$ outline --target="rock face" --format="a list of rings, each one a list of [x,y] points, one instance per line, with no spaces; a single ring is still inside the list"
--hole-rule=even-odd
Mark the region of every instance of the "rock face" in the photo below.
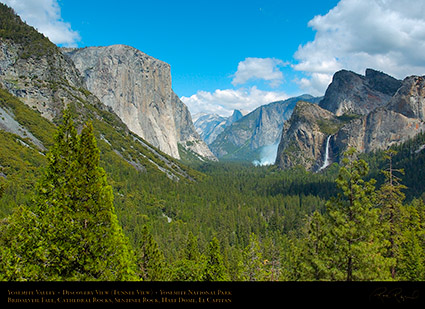
[[[275,147],[274,152],[276,152],[284,123],[289,118],[292,113],[297,101],[302,100],[317,102],[318,98],[313,97],[309,95],[304,95],[283,101],[279,101],[261,106],[224,129],[209,147],[218,158],[234,160],[261,161],[262,157],[262,151],[264,147]]]
[[[170,69],[169,65],[144,54],[131,47],[119,45],[104,47],[90,47],[82,49],[77,49],[67,53],[71,58],[85,80],[88,89],[100,99],[105,106],[110,106],[115,113],[125,122],[129,129],[164,152],[174,157],[179,157],[177,145],[177,139],[171,103],[171,77],[169,73]],[[137,70],[139,74],[133,74]]]
[[[421,120],[417,118],[411,118],[407,117],[401,113],[382,107],[375,110],[359,119],[354,120],[348,123],[339,130],[333,139],[335,149],[338,149],[338,155],[349,147],[353,147],[362,152],[369,152],[381,149],[385,149],[391,145],[404,142],[413,137],[425,129],[425,123]]]
[[[84,82],[69,58],[64,56],[51,42],[48,51],[41,56],[25,57],[25,47],[18,42],[1,38],[0,43],[0,85],[14,95],[19,98],[26,104],[40,112],[42,116],[52,121],[59,116],[63,106],[73,101],[77,98],[88,100],[93,103],[98,100],[91,94],[80,91],[84,86]]]
[[[202,139],[201,139],[194,126],[191,115],[187,107],[179,98],[173,91],[171,94],[171,105],[173,109],[173,115],[175,126],[175,130],[177,138],[178,144],[185,149],[186,153],[188,151],[195,154],[198,159],[202,160],[206,159],[212,161],[217,161],[217,159]]]
[[[347,71],[337,72],[334,77],[334,81],[329,87],[324,98],[318,106],[299,103],[283,132],[279,147],[276,163],[280,168],[286,168],[300,164],[309,170],[318,171],[322,165],[327,148],[331,162],[338,162],[343,152],[352,146],[361,152],[368,152],[387,148],[391,145],[404,142],[425,130],[425,77],[415,76],[408,77],[399,82],[387,75],[368,69],[365,79]],[[328,146],[326,137],[330,136]],[[349,79],[354,85],[348,84]],[[350,75],[350,79],[345,78]],[[371,96],[372,91],[375,95]],[[398,89],[394,90],[397,85]]]
[[[329,86],[322,101],[319,103],[321,107],[334,113],[338,116],[345,114],[356,114],[363,115],[367,114],[376,108],[385,105],[397,91],[401,85],[401,81],[397,80],[386,74],[367,68],[365,76],[360,75],[350,71],[342,70],[334,74],[332,82]]]
[[[416,118],[425,121],[425,80],[424,76],[412,76],[407,78],[403,81],[402,85],[394,96],[390,101],[387,107],[391,110],[398,112],[410,118]]]
[[[276,160],[276,164],[283,169],[297,165],[301,165],[310,170],[317,170],[323,165],[326,151],[326,141],[327,137],[332,135],[340,127],[340,122],[336,116],[331,112],[326,110],[315,104],[303,101],[299,101],[296,106],[290,120],[286,122],[282,132],[282,137],[278,149]]]
[[[175,158],[180,158],[178,143],[185,145],[186,141],[196,141],[198,145],[195,149],[202,157],[215,158],[196,132],[187,109],[171,89],[171,76],[169,64],[156,59],[132,47],[124,45],[114,45],[103,47],[89,47],[81,49],[65,49],[64,52],[71,58],[85,80],[88,89],[115,112],[129,128],[132,131],[159,149]]]

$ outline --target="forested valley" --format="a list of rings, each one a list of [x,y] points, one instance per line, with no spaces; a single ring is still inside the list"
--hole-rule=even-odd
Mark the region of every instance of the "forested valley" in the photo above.
[[[354,148],[348,151],[339,165],[335,163],[320,173],[307,172],[301,167],[285,170],[272,166],[256,167],[247,163],[228,162],[191,164],[193,178],[179,181],[167,178],[164,174],[138,170],[108,149],[96,129],[96,123],[87,122],[79,135],[75,129],[70,112],[66,114],[58,129],[46,124],[45,130],[55,136],[50,142],[50,150],[46,156],[36,155],[27,147],[16,156],[17,143],[12,134],[1,131],[3,144],[0,184],[0,211],[2,218],[0,228],[1,280],[91,280],[200,281],[353,281],[394,280],[425,281],[425,185],[422,178],[425,174],[424,133],[414,139],[385,151],[360,156]]]

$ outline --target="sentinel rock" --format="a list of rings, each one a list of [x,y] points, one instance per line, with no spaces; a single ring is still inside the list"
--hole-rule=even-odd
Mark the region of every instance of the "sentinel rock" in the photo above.
[[[170,66],[166,63],[156,59],[132,47],[124,45],[113,45],[104,47],[90,47],[79,49],[63,50],[72,60],[84,79],[88,89],[100,99],[102,103],[110,107],[119,116],[129,129],[159,149],[175,158],[180,158],[178,144],[186,145],[186,141],[196,141],[199,147],[194,149],[200,156],[214,158],[205,143],[200,139],[194,128],[187,110],[172,90]]]

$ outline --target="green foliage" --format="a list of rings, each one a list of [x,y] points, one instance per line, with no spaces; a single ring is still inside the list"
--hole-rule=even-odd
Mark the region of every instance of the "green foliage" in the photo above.
[[[289,272],[289,278],[309,280],[367,281],[372,280],[386,280],[390,278],[390,270],[393,260],[384,256],[387,242],[383,236],[383,232],[379,219],[380,211],[375,206],[376,201],[375,180],[366,181],[364,180],[369,170],[367,163],[363,160],[357,158],[355,149],[349,149],[345,154],[338,176],[335,181],[340,191],[336,197],[329,199],[326,205],[326,211],[323,215],[316,211],[307,220],[300,239],[296,242],[298,247],[296,253],[302,255],[293,257],[298,263],[298,268]]]
[[[410,281],[425,281],[425,205],[423,201],[418,199],[414,199],[411,204],[402,206],[401,209],[402,217],[401,221],[400,234],[398,238],[397,257],[396,279]]]
[[[190,232],[187,237],[186,245],[181,251],[177,260],[173,263],[172,267],[173,271],[173,275],[172,279],[178,281],[203,281],[203,273],[206,266],[206,259],[204,255],[200,251],[199,247],[198,242],[195,236]]]
[[[17,122],[27,129],[48,148],[53,144],[53,137],[55,129],[54,125],[46,119],[41,117],[40,113],[32,109],[25,105],[18,99],[12,95],[6,90],[0,87],[0,107],[1,107],[12,112]]]
[[[331,246],[330,242],[332,238],[331,235],[330,226],[325,217],[316,211],[308,218],[308,222],[306,224],[307,229],[305,232],[305,237],[303,245],[304,259],[303,257],[304,262],[302,266],[304,269],[304,275],[307,280],[328,280],[331,276],[329,264],[331,262],[333,253],[329,250]]]
[[[23,46],[23,48],[20,52],[20,58],[26,59],[31,57],[37,59],[47,54],[51,54],[52,50],[56,50],[57,48],[54,44],[50,42],[48,38],[31,27],[22,22],[19,16],[17,16],[13,10],[4,4],[0,2],[0,38],[4,39],[11,40]]]
[[[227,270],[224,264],[223,257],[221,252],[220,245],[218,240],[215,236],[209,244],[205,270],[203,276],[203,280],[208,281],[226,281],[230,279],[228,275]]]
[[[142,227],[141,238],[137,246],[137,252],[136,250],[138,269],[138,275],[142,281],[159,281],[164,280],[167,278],[166,274],[164,257],[161,251],[160,251],[156,242],[153,238],[146,225]]]
[[[410,201],[422,195],[425,190],[425,183],[423,180],[423,176],[425,173],[425,132],[423,132],[418,134],[413,138],[401,144],[392,146],[390,149],[396,152],[392,157],[392,164],[394,169],[403,170],[406,177],[403,178],[403,183],[406,187],[402,191],[406,196],[406,200]],[[388,168],[387,160],[383,151],[377,151],[377,152],[366,154],[362,154],[361,157],[369,163],[371,170],[369,178],[373,178],[377,180],[377,184],[383,184],[385,181],[385,176],[381,171]]]
[[[350,148],[345,155],[336,182],[342,193],[335,199],[330,200],[327,205],[330,220],[331,244],[334,252],[338,252],[332,259],[332,277],[337,280],[372,280],[388,278],[388,261],[381,255],[385,245],[385,241],[380,241],[379,216],[378,210],[374,207],[376,197],[373,179],[367,182],[363,180],[369,170],[367,163],[363,160],[357,160],[355,150]]]
[[[59,128],[55,137],[55,143],[48,155],[48,165],[37,187],[37,191],[31,205],[20,208],[9,217],[7,223],[3,228],[1,241],[2,249],[2,266],[5,272],[5,279],[14,280],[135,280],[133,254],[119,224],[114,210],[112,189],[107,183],[104,171],[99,166],[99,153],[91,124],[85,126],[80,136],[78,136],[68,113],[64,114],[64,122]]]
[[[386,234],[386,238],[389,242],[389,246],[387,254],[388,257],[398,260],[401,232],[400,230],[402,221],[401,215],[401,211],[405,197],[404,193],[400,190],[407,188],[400,183],[401,179],[395,175],[396,172],[401,173],[405,172],[401,169],[398,170],[393,168],[393,163],[392,159],[395,154],[396,156],[396,151],[390,149],[386,151],[384,157],[388,162],[388,167],[382,171],[385,177],[385,181],[380,188],[378,192],[378,204],[381,209],[381,220]],[[396,277],[396,265],[391,266],[391,275],[393,279]]]
[[[241,280],[246,281],[263,281],[267,280],[270,276],[267,270],[266,265],[266,260],[263,259],[263,255],[261,251],[259,240],[255,234],[251,234],[250,237],[248,246],[244,250],[242,254],[242,267]]]
[[[0,171],[3,176],[0,176],[0,183],[3,193],[0,197],[0,218],[10,214],[14,208],[26,203],[30,201],[30,192],[33,188],[40,174],[39,166],[44,166],[46,161],[45,157],[34,147],[27,147],[22,144],[22,140],[19,136],[0,130]]]

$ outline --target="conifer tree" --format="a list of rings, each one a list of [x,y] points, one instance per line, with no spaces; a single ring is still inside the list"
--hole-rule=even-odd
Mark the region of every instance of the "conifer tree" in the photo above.
[[[242,281],[263,281],[268,279],[269,275],[265,268],[265,262],[260,248],[260,244],[256,235],[252,233],[250,236],[249,244],[245,248],[243,252],[242,263]]]
[[[303,265],[305,269],[304,280],[329,280],[330,278],[329,274],[330,264],[329,258],[334,253],[329,251],[330,246],[329,241],[329,225],[326,217],[322,215],[316,210],[308,219],[306,223],[306,229],[304,232],[305,235],[302,254]]]
[[[287,281],[306,281],[309,276],[306,270],[306,266],[304,258],[304,254],[307,244],[305,239],[300,239],[292,235],[289,236],[285,235],[282,240],[282,244],[281,244],[283,252],[281,262],[281,276],[282,280]]]
[[[401,224],[402,224],[397,260],[397,274],[396,279],[400,280],[417,281],[425,281],[425,205],[423,201],[419,199],[414,199],[410,205],[404,206],[401,208],[402,216]]]
[[[385,238],[389,241],[388,250],[386,255],[393,260],[393,264],[391,267],[391,275],[394,280],[396,277],[396,262],[398,259],[401,233],[401,210],[405,196],[402,190],[407,187],[401,184],[401,179],[395,175],[396,172],[404,174],[403,169],[394,169],[392,158],[397,152],[390,149],[384,152],[384,157],[388,162],[388,167],[382,171],[385,177],[385,181],[380,188],[378,192],[378,204],[381,208],[381,220],[385,230]]]
[[[59,127],[55,137],[55,143],[48,155],[48,165],[38,184],[32,206],[22,207],[9,218],[3,244],[9,246],[7,253],[9,265],[8,271],[10,280],[135,280],[134,272],[135,268],[134,255],[120,226],[114,210],[112,189],[107,183],[105,172],[99,165],[99,154],[91,123],[84,127],[80,136],[78,136],[69,112],[65,109],[63,122]]]
[[[218,240],[215,236],[209,244],[208,248],[208,252],[206,266],[203,277],[203,281],[225,281],[229,280],[228,274],[226,269],[224,265],[223,257],[220,251],[220,245]]]
[[[160,281],[166,279],[166,271],[165,266],[166,266],[164,257],[152,235],[149,231],[147,226],[145,224],[142,229],[141,235],[141,239],[138,241],[136,254],[137,258],[138,270],[138,274],[141,279],[145,281]]]
[[[4,183],[2,178],[0,174],[0,199],[1,199],[5,191],[6,186],[5,183]],[[1,173],[1,168],[0,171]]]
[[[188,235],[186,244],[181,253],[178,259],[174,264],[174,274],[175,280],[184,281],[201,281],[203,275],[202,271],[205,267],[205,259],[204,255],[199,252],[198,241],[191,231]]]
[[[378,219],[379,215],[378,209],[374,208],[376,197],[374,183],[374,179],[366,182],[363,178],[367,175],[369,169],[366,161],[357,159],[355,148],[351,148],[345,153],[336,183],[341,192],[338,197],[332,199],[326,204],[329,217],[330,244],[329,251],[333,253],[329,262],[331,279],[351,281],[356,280],[378,280],[389,279],[389,261],[383,257],[384,244]]]

